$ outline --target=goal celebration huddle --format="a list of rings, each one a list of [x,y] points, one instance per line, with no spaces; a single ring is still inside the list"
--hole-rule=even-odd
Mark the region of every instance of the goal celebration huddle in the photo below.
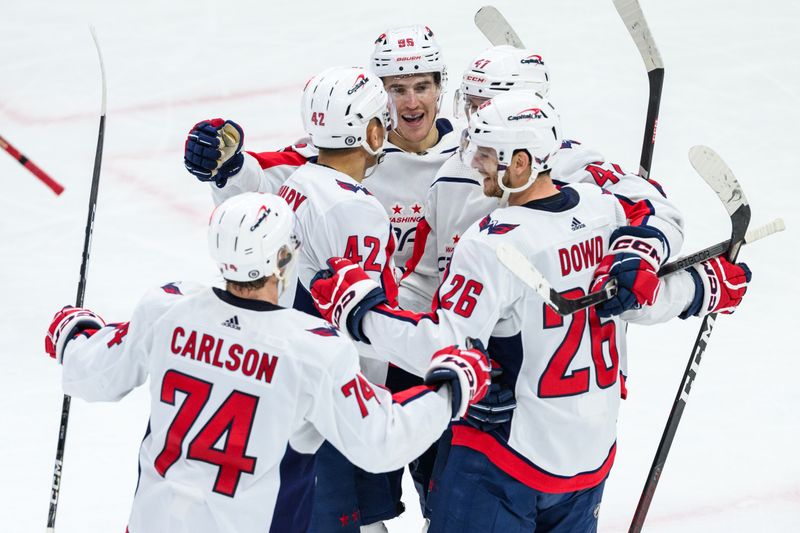
[[[650,172],[651,149],[638,173],[624,169],[614,157],[571,137],[560,121],[571,111],[559,107],[546,57],[503,29],[504,43],[478,51],[468,65],[449,65],[432,29],[424,25],[385,28],[365,49],[363,66],[333,66],[312,75],[295,101],[306,136],[277,151],[249,145],[247,117],[198,117],[185,138],[186,187],[208,187],[214,202],[207,229],[208,252],[222,278],[215,286],[167,280],[144,295],[128,321],[108,322],[89,308],[67,306],[56,313],[45,336],[46,352],[62,365],[64,393],[90,401],[116,401],[146,382],[150,393],[150,420],[138,454],[139,476],[128,524],[128,533],[179,532],[387,532],[386,523],[418,499],[426,532],[596,532],[605,483],[616,459],[617,420],[628,377],[627,329],[701,317],[708,333],[718,313],[732,314],[744,298],[752,272],[735,259],[749,223],[749,206],[736,180],[713,150],[696,146],[690,153],[691,164],[718,194],[732,220],[732,238],[710,252],[684,256],[684,213]],[[418,494],[402,495],[401,478],[407,466]],[[457,86],[453,102],[443,98],[448,84]],[[672,439],[679,416],[667,426]]]

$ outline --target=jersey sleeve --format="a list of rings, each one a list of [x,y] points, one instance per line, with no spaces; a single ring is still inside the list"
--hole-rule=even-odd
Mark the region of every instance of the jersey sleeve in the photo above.
[[[451,408],[449,387],[443,386],[437,391],[425,386],[417,387],[393,396],[389,391],[369,382],[359,371],[357,354],[353,345],[343,340],[330,368],[320,370],[321,384],[312,384],[313,405],[307,417],[321,434],[353,463],[370,472],[384,472],[398,469],[423,453],[441,434],[449,423]]]
[[[148,355],[152,341],[151,322],[148,311],[149,298],[145,297],[135,310],[130,322],[110,324],[94,332],[88,331],[79,334],[67,344],[63,360],[63,387],[65,394],[78,397],[88,401],[117,401],[146,380],[148,373]]]
[[[427,313],[417,313],[401,310],[385,305],[377,306],[363,318],[362,328],[377,354],[407,371],[420,376],[426,371],[431,355],[437,350],[453,344],[463,344],[467,336],[480,339],[486,346],[496,324],[504,315],[508,306],[502,302],[514,301],[505,292],[513,290],[507,269],[497,267],[493,249],[483,242],[472,239],[463,239],[455,251],[447,276],[439,288],[433,303],[434,310]]]
[[[634,323],[648,325],[666,322],[678,316],[690,306],[695,293],[695,285],[689,273],[684,270],[670,275],[661,280],[661,285],[656,300],[652,305],[644,306],[640,309],[628,311],[621,315],[621,319]]]
[[[368,276],[381,285],[388,299],[392,304],[396,304],[398,291],[393,257],[395,242],[386,214],[379,205],[366,204],[355,199],[339,202],[325,213],[323,223],[325,228],[324,232],[315,232],[321,237],[312,244],[314,252],[323,262],[331,257],[344,257],[361,265]]]
[[[256,192],[277,194],[280,187],[296,169],[308,160],[305,156],[288,147],[280,151],[274,152],[244,152],[244,161],[242,167],[238,173],[230,177],[224,187],[218,188],[215,183],[210,183],[212,197],[216,206],[231,197],[246,192]]]

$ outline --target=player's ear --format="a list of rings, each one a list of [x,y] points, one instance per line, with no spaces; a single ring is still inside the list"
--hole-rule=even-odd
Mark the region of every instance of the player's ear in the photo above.
[[[531,168],[531,159],[530,155],[527,150],[516,150],[512,157],[511,165],[514,169],[514,175],[521,175],[527,170]]]
[[[369,124],[366,131],[367,141],[370,147],[376,151],[382,147],[385,139],[385,131],[383,125],[377,118],[373,118]]]

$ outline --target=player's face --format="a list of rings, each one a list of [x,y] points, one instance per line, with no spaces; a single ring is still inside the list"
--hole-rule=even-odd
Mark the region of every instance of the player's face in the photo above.
[[[384,78],[384,86],[393,102],[397,113],[397,123],[394,128],[404,139],[416,143],[423,141],[430,132],[436,118],[436,108],[441,88],[435,83],[435,79],[432,73],[403,76],[392,76]]]
[[[471,96],[467,96],[467,100],[466,102],[465,109],[467,120],[470,118],[473,113],[475,113],[480,106],[490,98]]]
[[[493,148],[481,147],[477,147],[472,158],[470,166],[478,171],[483,177],[483,188],[485,196],[494,197],[499,197],[503,195],[497,183],[498,167],[499,163],[496,152]]]

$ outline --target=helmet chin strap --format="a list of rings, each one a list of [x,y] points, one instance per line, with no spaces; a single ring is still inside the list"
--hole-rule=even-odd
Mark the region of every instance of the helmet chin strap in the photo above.
[[[498,202],[501,207],[504,207],[508,205],[508,201],[510,194],[524,191],[532,185],[538,176],[538,172],[532,171],[526,183],[517,187],[507,187],[504,183],[504,179],[507,168],[507,165],[498,165],[497,182],[498,186],[503,192]]]

